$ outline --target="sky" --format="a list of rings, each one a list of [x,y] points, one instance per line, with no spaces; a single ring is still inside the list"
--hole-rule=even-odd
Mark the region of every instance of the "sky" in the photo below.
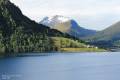
[[[81,27],[88,28],[86,29],[102,30],[119,21],[120,21],[120,0],[11,0],[11,2],[12,2],[18,6],[22,11],[24,15],[25,15],[33,20],[37,21],[35,22],[40,22],[44,17],[48,16],[61,15],[67,17],[69,17],[77,21]]]

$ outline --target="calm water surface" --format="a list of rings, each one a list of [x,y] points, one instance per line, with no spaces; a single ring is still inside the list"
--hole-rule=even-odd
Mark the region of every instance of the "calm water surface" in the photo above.
[[[45,56],[40,56],[26,57],[22,57],[10,58],[0,59],[0,80],[120,80],[120,54],[119,52],[113,53],[105,52],[107,53],[85,53],[81,54],[77,53],[69,53],[63,54],[63,53],[47,55]]]

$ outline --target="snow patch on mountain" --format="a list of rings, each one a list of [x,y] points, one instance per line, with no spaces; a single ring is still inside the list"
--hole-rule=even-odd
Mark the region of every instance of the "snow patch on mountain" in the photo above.
[[[45,17],[40,23],[45,25],[48,26],[52,27],[53,26],[56,24],[64,23],[70,21],[71,19],[70,18],[58,15],[54,15],[56,16]]]

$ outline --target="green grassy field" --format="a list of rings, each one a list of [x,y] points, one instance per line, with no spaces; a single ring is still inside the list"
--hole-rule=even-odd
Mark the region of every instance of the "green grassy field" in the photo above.
[[[106,50],[102,49],[89,48],[61,48],[61,51],[66,52],[106,52]]]
[[[106,50],[105,49],[101,49],[95,46],[89,45],[83,42],[76,40],[72,40],[67,38],[57,37],[53,37],[50,39],[52,39],[54,46],[58,48],[58,51],[65,52],[105,52]],[[89,46],[89,47],[88,48],[88,46]]]

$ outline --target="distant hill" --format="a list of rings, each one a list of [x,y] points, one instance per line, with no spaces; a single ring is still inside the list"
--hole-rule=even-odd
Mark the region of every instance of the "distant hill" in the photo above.
[[[120,22],[118,22],[114,24],[102,31],[99,31],[98,33],[91,37],[92,39],[97,40],[107,40],[105,41],[112,40],[119,40],[120,38]]]
[[[67,33],[78,38],[83,38],[94,34],[97,32],[95,30],[91,30],[87,29],[84,28],[79,26],[77,22],[74,20],[63,16],[57,15],[50,17],[45,17],[41,22],[40,20],[40,24],[42,24],[50,27],[50,28],[58,30],[64,33]]]
[[[85,39],[96,44],[100,44],[99,45],[101,44],[102,47],[103,45],[109,47],[116,47],[116,45],[120,44],[118,43],[120,39],[120,22],[118,22],[114,24],[102,31],[97,32],[95,35],[88,37]],[[117,43],[119,44],[116,44]]]

